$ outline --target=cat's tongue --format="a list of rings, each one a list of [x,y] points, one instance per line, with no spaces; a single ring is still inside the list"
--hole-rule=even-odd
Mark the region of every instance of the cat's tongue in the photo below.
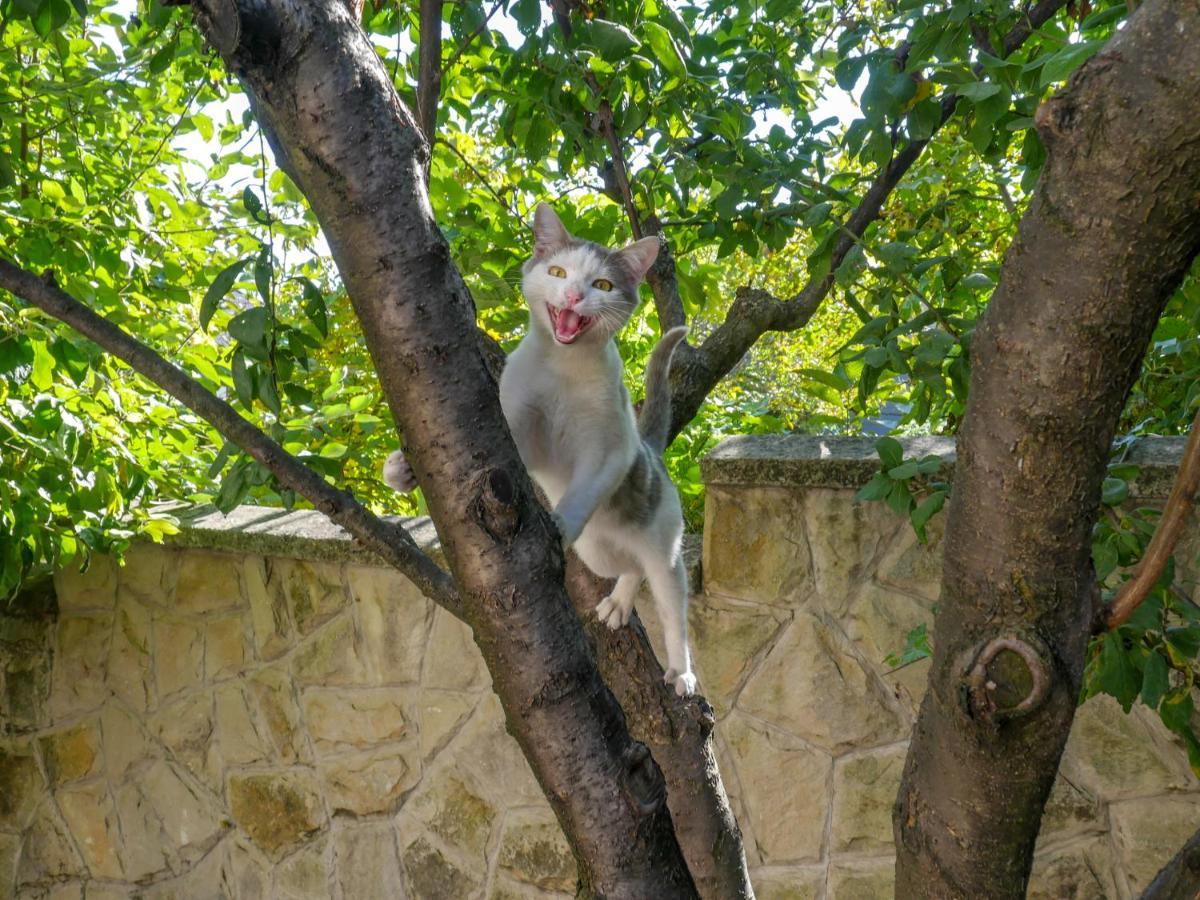
[[[560,309],[554,324],[556,338],[563,343],[571,343],[579,336],[588,320],[571,309]]]

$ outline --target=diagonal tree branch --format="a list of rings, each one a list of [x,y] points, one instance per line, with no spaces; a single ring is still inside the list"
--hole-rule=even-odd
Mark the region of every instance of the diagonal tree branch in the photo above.
[[[855,209],[849,215],[833,248],[828,274],[811,281],[787,301],[774,300],[763,292],[748,288],[740,291],[725,320],[701,345],[690,352],[681,346],[672,374],[673,408],[671,434],[675,435],[694,417],[707,395],[766,331],[793,331],[807,324],[833,287],[837,270],[854,244],[864,236],[869,226],[877,220],[892,192],[920,157],[934,136],[955,113],[959,97],[949,92],[942,99],[940,120],[929,139],[910,141],[878,174]],[[1036,29],[1047,22],[1066,4],[1066,0],[1040,0],[1005,36],[1002,43],[1006,56],[1018,49]]]
[[[503,4],[504,0],[496,0],[496,1],[473,31],[467,35],[445,63],[441,67],[442,74],[450,70],[466,51],[474,41],[487,27],[490,20]]]
[[[221,400],[154,351],[59,288],[49,277],[38,277],[0,258],[0,286],[51,316],[67,324],[134,369],[204,419],[278,478],[281,484],[305,497],[318,509],[410,579],[422,592],[461,619],[463,605],[451,577],[418,548],[410,535],[399,524],[381,519],[364,508],[350,493],[336,489]]]
[[[1103,631],[1117,627],[1129,619],[1154,588],[1173,553],[1176,545],[1191,517],[1200,488],[1200,411],[1193,422],[1180,467],[1161,517],[1145,553],[1136,566],[1133,576],[1121,586],[1113,602],[1102,612],[1103,617],[1094,630]]]

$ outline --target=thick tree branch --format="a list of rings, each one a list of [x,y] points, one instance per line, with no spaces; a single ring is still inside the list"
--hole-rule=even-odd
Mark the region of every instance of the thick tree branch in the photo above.
[[[319,475],[290,454],[227,404],[131,335],[70,296],[45,276],[40,278],[0,258],[0,286],[71,327],[119,359],[206,420],[223,435],[271,472],[283,486],[295,491],[416,584],[422,592],[460,618],[463,605],[451,578],[417,547],[410,535],[399,524],[380,519],[361,506],[350,493],[332,487]]]
[[[665,807],[663,776],[644,746],[630,738],[622,711],[602,679],[563,583],[563,557],[552,520],[539,503],[504,420],[495,385],[481,358],[473,303],[432,215],[423,175],[428,142],[397,95],[368,38],[333,0],[313,0],[298,7],[289,0],[194,0],[197,22],[256,99],[322,228],[362,328],[383,392],[405,436],[407,457],[421,485],[473,632],[514,735],[549,801],[578,862],[581,896],[684,898],[696,894]]]
[[[1112,604],[1107,607],[1100,630],[1115,628],[1128,620],[1150,593],[1162,574],[1193,512],[1200,487],[1200,411],[1194,420],[1178,473],[1158,524],[1145,553],[1137,565],[1132,577],[1121,586]]]
[[[418,125],[431,148],[435,140],[437,118],[443,69],[441,64],[442,22],[443,0],[420,0],[419,15],[418,80],[416,98]]]
[[[1141,895],[1140,900],[1196,900],[1200,895],[1200,831],[1197,831],[1184,845],[1174,857],[1167,863]]]
[[[1147,0],[1099,54],[1081,67],[1064,91],[1042,105],[1034,119],[1048,152],[1045,168],[1002,267],[1000,281],[974,333],[969,401],[958,443],[958,465],[944,541],[945,559],[928,688],[916,723],[894,814],[897,857],[896,895],[908,898],[1024,898],[1041,817],[1077,707],[1097,588],[1090,543],[1112,439],[1160,313],[1200,251],[1200,93],[1200,5]],[[995,649],[991,664],[978,671],[979,647]]]

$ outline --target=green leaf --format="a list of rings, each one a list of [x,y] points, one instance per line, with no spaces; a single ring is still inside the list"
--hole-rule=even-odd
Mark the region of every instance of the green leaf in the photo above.
[[[599,51],[603,58],[613,61],[619,61],[641,46],[641,42],[629,29],[619,23],[597,18],[587,22],[583,32],[585,42]]]
[[[254,350],[262,352],[266,350],[266,338],[269,316],[267,309],[263,307],[256,307],[239,314],[229,321],[227,329],[230,335],[248,350]]]
[[[1155,650],[1150,652],[1143,671],[1143,681],[1141,693],[1142,702],[1152,709],[1157,709],[1160,701],[1169,688],[1169,667],[1166,659],[1159,651]]]
[[[253,378],[247,363],[244,351],[239,347],[234,353],[231,365],[231,370],[234,387],[240,402],[247,409],[252,407],[256,391]]]
[[[855,498],[859,502],[867,502],[881,500],[887,497],[892,488],[892,480],[883,472],[875,474],[872,479],[857,492]]]
[[[854,89],[867,63],[867,57],[855,57],[845,58],[838,62],[834,69],[834,77],[839,87],[844,91],[850,91]]]
[[[997,83],[979,81],[956,86],[954,90],[957,95],[975,102],[981,101],[1000,93],[1002,87]]]
[[[1100,50],[1107,41],[1094,40],[1073,44],[1069,44],[1049,57],[1042,67],[1040,82],[1041,87],[1064,80],[1084,62]]]
[[[340,459],[347,453],[349,448],[344,444],[336,442],[332,442],[323,445],[320,451],[320,456],[327,459]]]
[[[980,272],[974,272],[963,278],[960,283],[965,287],[972,290],[987,289],[994,287],[994,282],[987,274]]]
[[[889,436],[883,436],[876,441],[875,446],[878,455],[886,469],[891,469],[900,465],[903,460],[903,448],[899,441]]]
[[[924,499],[910,514],[910,519],[913,526],[917,531],[919,536],[924,536],[924,527],[931,518],[943,508],[947,495],[944,491],[937,491]]]
[[[218,273],[209,286],[201,302],[199,314],[199,322],[202,329],[206,330],[220,302],[227,294],[237,280],[246,264],[250,261],[250,257],[246,257],[235,262]]]
[[[667,73],[683,81],[688,75],[686,64],[679,48],[670,32],[663,26],[651,21],[644,21],[642,25],[642,30],[653,52],[655,58]]]
[[[1122,479],[1109,477],[1104,479],[1102,486],[1102,502],[1108,506],[1116,506],[1126,501],[1129,495],[1129,488],[1127,482]]]
[[[1103,635],[1097,678],[1097,685],[1102,691],[1115,697],[1122,706],[1125,712],[1129,711],[1140,690],[1139,675],[1119,633],[1110,631]]]
[[[805,211],[803,219],[804,225],[809,228],[814,228],[822,224],[828,220],[833,204],[830,200],[815,204]]]
[[[318,288],[311,280],[303,279],[303,293],[304,297],[303,312],[324,338],[328,336],[328,326],[327,305],[324,297]]]
[[[915,477],[919,471],[917,462],[912,460],[903,462],[901,465],[889,469],[887,473],[889,478],[896,480],[906,480]]]

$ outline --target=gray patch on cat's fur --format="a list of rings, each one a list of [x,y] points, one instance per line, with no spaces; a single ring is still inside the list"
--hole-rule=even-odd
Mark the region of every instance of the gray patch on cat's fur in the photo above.
[[[664,480],[668,477],[663,464],[656,454],[643,443],[625,477],[609,499],[608,506],[622,520],[641,526],[646,525],[653,517],[662,496]]]

